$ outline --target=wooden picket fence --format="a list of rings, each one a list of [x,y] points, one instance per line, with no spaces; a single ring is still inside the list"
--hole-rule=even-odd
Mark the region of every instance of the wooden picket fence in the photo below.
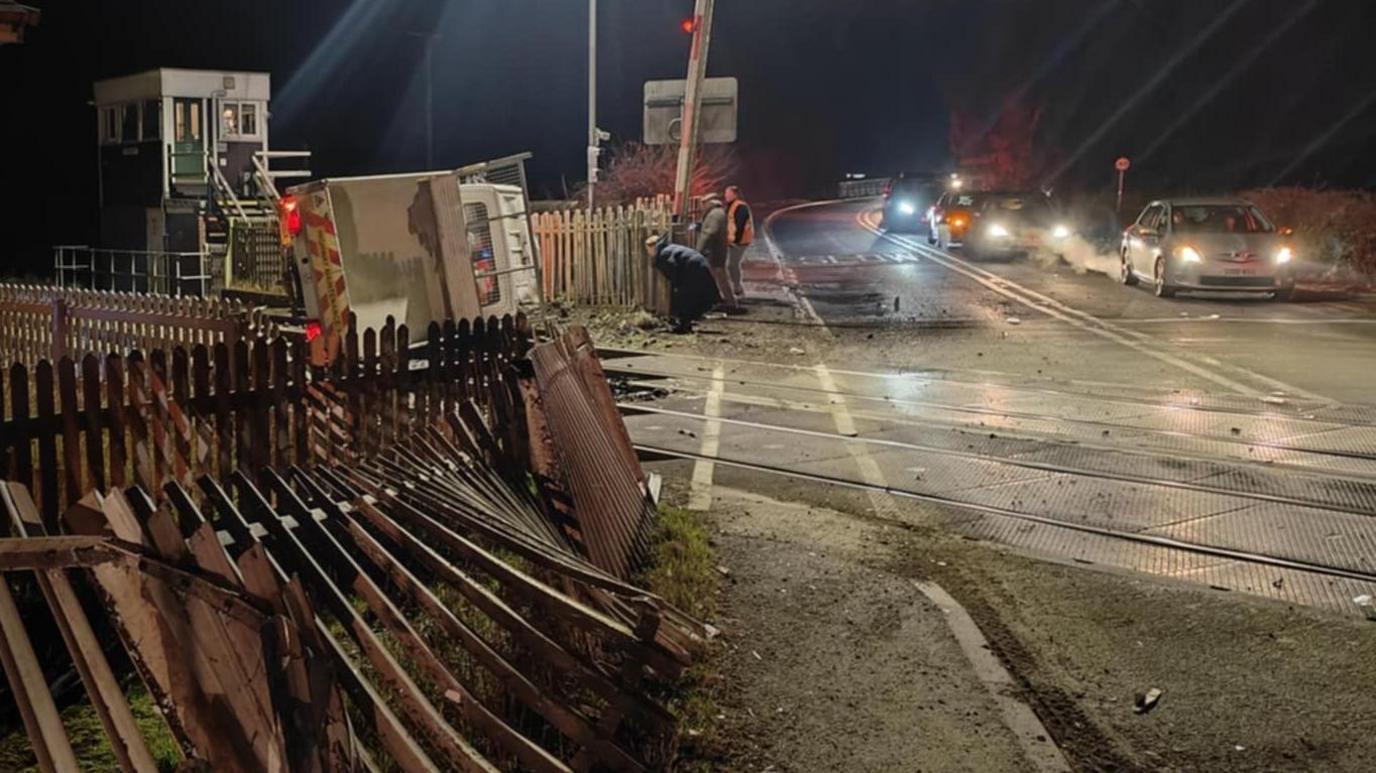
[[[573,208],[533,214],[532,227],[543,259],[544,297],[584,304],[634,306],[665,313],[668,307],[668,286],[644,254],[644,242],[650,235],[667,233],[671,227],[671,209],[667,199],[639,200],[635,205],[593,209]]]
[[[0,474],[35,491],[44,517],[52,519],[90,490],[137,485],[157,493],[170,481],[189,487],[203,473],[221,479],[235,471],[365,457],[401,438],[413,422],[424,422],[471,399],[497,420],[512,419],[518,397],[502,386],[503,370],[528,347],[529,333],[524,317],[433,324],[422,334],[427,346],[415,350],[405,324],[358,332],[354,325],[331,372],[310,372],[308,346],[302,338],[266,337],[105,354],[15,364],[0,375]],[[513,419],[495,426],[520,427],[524,423]]]
[[[221,344],[229,346],[253,337],[274,335],[271,324],[262,313],[239,302],[147,294],[90,291],[37,285],[0,284],[0,361],[6,365],[19,362],[31,368],[44,359],[56,361],[69,356],[78,360],[87,353],[100,354]]]

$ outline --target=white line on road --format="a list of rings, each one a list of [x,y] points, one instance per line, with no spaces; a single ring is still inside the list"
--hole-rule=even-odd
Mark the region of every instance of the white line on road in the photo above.
[[[836,383],[825,364],[819,362],[814,369],[822,389],[832,394],[829,400],[830,410],[837,433],[848,438],[857,438],[858,432],[844,396],[840,395]],[[864,441],[847,441],[845,447],[854,460],[864,483],[883,489],[888,489],[887,480],[879,466],[869,452],[869,443]],[[895,518],[900,514],[892,496],[870,488],[866,493],[877,515]]]
[[[721,426],[720,419],[725,370],[724,363],[719,361],[714,365],[712,385],[705,400],[704,415],[708,418],[703,429],[700,451],[702,457],[694,463],[688,506],[689,510],[704,511],[710,510],[712,503],[714,464],[710,459],[718,455]]]
[[[920,252],[932,261],[950,270],[965,276],[995,292],[1010,298],[1079,329],[1110,340],[1239,393],[1251,396],[1263,396],[1267,391],[1255,388],[1179,356],[1158,349],[1145,333],[1120,327],[948,254],[907,239],[883,232],[865,219],[863,212],[856,216],[856,222],[862,228],[898,244]],[[1216,367],[1224,367],[1268,385],[1272,389],[1277,389],[1312,400],[1327,401],[1326,397],[1247,369],[1213,360],[1210,364]]]
[[[799,315],[813,324],[821,328],[824,333],[831,335],[824,322],[809,300],[796,290],[797,281],[795,273],[785,265],[783,252],[778,246],[772,234],[774,221],[780,216],[790,212],[833,204],[835,199],[801,204],[777,210],[766,217],[761,230],[768,250],[777,265],[777,275],[780,280]]]

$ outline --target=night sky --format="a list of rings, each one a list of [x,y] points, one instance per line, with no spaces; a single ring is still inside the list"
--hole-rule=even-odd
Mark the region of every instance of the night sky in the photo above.
[[[1043,111],[1036,139],[1047,176],[1060,188],[1100,189],[1110,184],[1112,159],[1123,153],[1134,158],[1133,185],[1159,193],[1219,191],[1278,183],[1376,188],[1376,69],[1376,1],[1339,0],[719,0],[708,74],[738,76],[741,88],[740,178],[755,198],[824,194],[841,173],[946,168],[950,110],[990,117],[1011,96]],[[91,81],[161,66],[265,70],[275,79],[271,140],[276,149],[310,149],[318,176],[423,169],[423,47],[411,32],[439,32],[435,58],[435,165],[444,167],[530,149],[536,195],[559,196],[582,180],[586,122],[586,1],[580,0],[85,0],[62,3],[26,0],[45,12],[26,45],[0,47],[0,147],[3,151],[4,274],[44,271],[51,243],[95,241],[95,119],[90,107]],[[677,26],[691,12],[692,0],[600,0],[600,124],[619,140],[639,139],[643,80],[683,77],[689,39]]]

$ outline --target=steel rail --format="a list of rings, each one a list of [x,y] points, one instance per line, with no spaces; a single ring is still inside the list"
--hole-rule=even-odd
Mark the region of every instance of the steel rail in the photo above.
[[[934,494],[926,494],[889,486],[883,486],[832,476],[786,469],[769,465],[642,444],[635,444],[636,450],[643,455],[647,455],[690,460],[707,460],[721,465],[861,490],[885,493],[898,497],[1097,535],[1108,538],[1207,555],[1248,563],[1260,564],[1376,584],[1376,574],[1264,554],[1187,542],[1170,538],[1123,531],[1104,527],[1060,521],[1054,518],[997,506],[965,502]],[[879,516],[867,516],[878,520],[904,527],[912,525],[901,520]]]

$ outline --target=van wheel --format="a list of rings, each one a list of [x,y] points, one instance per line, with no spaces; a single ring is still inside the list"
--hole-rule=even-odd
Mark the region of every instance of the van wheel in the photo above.
[[[1120,253],[1120,279],[1123,284],[1129,286],[1134,286],[1138,284],[1138,278],[1133,271],[1125,250]]]
[[[1166,261],[1164,257],[1158,257],[1155,263],[1154,275],[1155,283],[1155,296],[1163,298],[1169,298],[1174,297],[1176,293],[1176,289],[1168,283],[1166,272],[1167,270]]]

